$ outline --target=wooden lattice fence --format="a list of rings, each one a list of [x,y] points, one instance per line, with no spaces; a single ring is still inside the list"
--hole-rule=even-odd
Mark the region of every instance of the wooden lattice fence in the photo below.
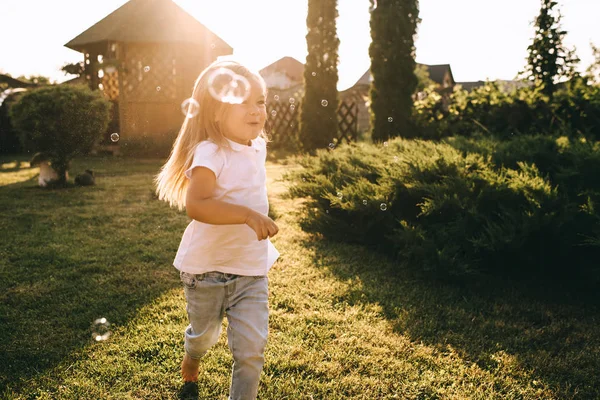
[[[280,147],[295,148],[299,141],[299,112],[301,104],[296,98],[292,97],[280,99],[279,96],[275,96],[273,100],[267,103],[267,118],[266,131],[275,146]],[[335,145],[345,140],[347,143],[356,142],[358,137],[358,105],[354,102],[340,101],[337,111],[338,127],[337,135],[334,139]]]

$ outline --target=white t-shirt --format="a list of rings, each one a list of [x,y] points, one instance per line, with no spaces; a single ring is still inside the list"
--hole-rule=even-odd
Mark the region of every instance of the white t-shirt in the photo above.
[[[280,254],[269,239],[258,241],[255,231],[246,224],[214,225],[192,220],[186,228],[173,264],[180,271],[196,274],[212,271],[249,276],[266,275]],[[213,199],[247,207],[266,216],[269,208],[266,185],[266,141],[258,136],[249,147],[227,139],[233,149],[221,148],[209,139],[197,144],[191,167],[185,171],[186,178],[191,179],[193,168],[201,166],[212,170],[216,177],[216,185]]]

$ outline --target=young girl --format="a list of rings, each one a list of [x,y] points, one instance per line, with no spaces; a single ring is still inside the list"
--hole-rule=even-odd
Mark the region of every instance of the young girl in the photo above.
[[[189,324],[185,331],[185,353],[180,370],[185,382],[197,381],[199,360],[219,338],[223,316],[227,315],[229,325],[227,329],[228,344],[234,358],[229,399],[255,399],[264,362],[264,353],[268,332],[268,282],[267,273],[280,254],[268,239],[278,233],[278,226],[267,216],[269,207],[266,188],[266,136],[263,130],[266,118],[266,87],[262,77],[235,62],[214,62],[202,72],[195,83],[191,103],[199,105],[197,116],[189,112],[175,141],[169,158],[155,179],[158,197],[181,210],[185,207],[187,214],[192,220],[186,228],[174,261],[184,286]],[[240,82],[231,82],[235,90],[248,89],[246,99],[240,104],[230,104],[211,86],[221,71],[227,72],[224,78],[238,77]],[[249,84],[245,89],[241,82]]]

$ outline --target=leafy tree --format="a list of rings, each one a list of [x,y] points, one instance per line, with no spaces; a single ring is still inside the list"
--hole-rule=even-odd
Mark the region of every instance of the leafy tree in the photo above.
[[[75,75],[79,76],[83,75],[84,69],[83,61],[78,63],[67,63],[62,66],[61,69],[65,74],[66,75]]]
[[[338,123],[337,119],[338,97],[337,89],[338,75],[338,53],[339,41],[336,28],[337,8],[337,0],[308,0],[307,26],[308,32],[306,36],[308,51],[304,73],[304,82],[305,90],[300,112],[300,138],[305,149],[312,152],[318,148],[326,148],[331,141],[332,136],[337,136]]]
[[[417,88],[418,80],[415,74],[415,56],[414,37],[419,19],[418,0],[371,0],[371,17],[370,22],[372,42],[369,48],[369,52],[371,59],[371,73],[373,78],[370,91],[371,117],[372,137],[374,141],[382,141],[394,136],[410,136],[413,126],[411,119],[413,104],[412,96]]]
[[[77,86],[63,85],[53,85],[44,87],[27,92],[9,109],[14,127],[21,133],[23,146],[28,150],[35,152],[43,152],[47,154],[53,167],[59,175],[58,185],[65,185],[70,160],[79,155],[87,154],[101,137],[106,130],[110,119],[110,111],[111,103],[98,91],[93,91],[84,85]]]
[[[537,88],[545,95],[552,99],[558,82],[561,78],[571,78],[576,75],[575,67],[579,61],[574,50],[567,49],[563,43],[567,32],[561,28],[561,15],[559,10],[554,8],[559,4],[554,0],[542,0],[540,12],[535,21],[535,35],[532,43],[528,48],[529,53],[525,70],[521,74],[527,79],[534,82]]]
[[[436,82],[431,79],[428,68],[426,65],[417,64],[415,70],[415,75],[417,78],[417,85],[415,90],[417,93],[423,91],[428,88],[432,86],[437,86]]]
[[[590,66],[586,69],[587,76],[589,80],[596,84],[600,84],[600,47],[596,47],[593,43],[589,43],[592,49],[594,60]]]

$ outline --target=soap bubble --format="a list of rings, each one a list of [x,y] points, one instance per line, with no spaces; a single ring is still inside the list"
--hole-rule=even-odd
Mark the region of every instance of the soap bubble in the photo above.
[[[322,106],[325,107],[328,105],[328,101],[326,100],[322,100],[321,103]]]
[[[293,111],[295,110],[295,105],[291,104],[293,105],[290,105],[290,110]]]
[[[191,118],[195,117],[198,113],[200,107],[198,102],[193,98],[189,98],[185,100],[184,100],[181,105],[181,109],[186,118]]]
[[[294,104],[295,103],[295,99],[292,97],[293,98],[289,98],[289,102],[290,104]]]
[[[277,111],[276,110],[272,110],[271,113],[271,114],[274,118],[277,114]]]
[[[210,94],[217,100],[225,103],[236,104],[241,104],[248,98],[251,88],[249,81],[245,77],[236,74],[228,68],[219,68],[212,72],[208,79],[208,85]]]
[[[330,143],[329,146],[329,147],[332,151],[335,147],[335,144],[334,143]]]
[[[385,203],[381,203],[380,207],[381,211],[386,211],[387,209],[387,205]]]
[[[388,142],[386,141],[383,143],[384,147],[387,147],[388,146]]]
[[[110,138],[112,142],[116,142],[119,141],[120,137],[118,133],[112,133],[110,137]]]
[[[110,328],[110,324],[106,318],[98,318],[93,322],[92,327],[92,338],[96,341],[103,341],[109,338],[111,334]]]
[[[275,95],[274,98],[275,101],[279,101],[279,96],[277,95]]]
[[[316,72],[312,72],[312,75],[313,77],[317,75]]]
[[[342,200],[343,196],[342,192],[337,192],[337,196],[340,200],[341,198]]]
[[[363,200],[363,205],[367,205],[367,200]]]
[[[144,68],[144,72],[149,72],[150,70],[150,66],[145,66]]]
[[[388,122],[391,122],[389,123],[393,122],[393,117],[388,117]]]
[[[161,89],[160,85],[159,87],[158,85],[156,88],[157,91],[160,91]]]

